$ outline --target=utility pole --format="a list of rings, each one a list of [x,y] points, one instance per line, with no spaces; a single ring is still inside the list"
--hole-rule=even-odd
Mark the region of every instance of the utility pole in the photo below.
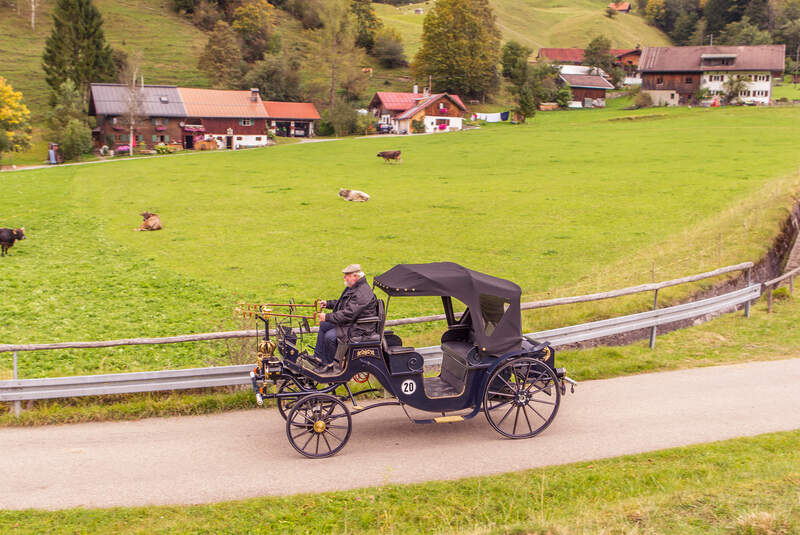
[[[793,85],[795,89],[796,87],[798,76],[798,69],[800,66],[800,44],[798,44],[796,51],[796,59],[795,72],[793,78]]]
[[[36,0],[31,0],[31,30],[34,31],[35,29],[35,24],[36,4]]]
[[[713,46],[713,34],[710,34],[710,46]]]

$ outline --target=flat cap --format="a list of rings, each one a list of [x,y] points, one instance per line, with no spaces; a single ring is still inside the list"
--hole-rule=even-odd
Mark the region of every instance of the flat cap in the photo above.
[[[360,264],[350,264],[342,270],[342,273],[347,274],[354,273],[362,271]]]

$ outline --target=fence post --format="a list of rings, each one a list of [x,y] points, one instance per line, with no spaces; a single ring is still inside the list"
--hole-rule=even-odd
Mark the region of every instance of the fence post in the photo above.
[[[18,379],[18,360],[17,353],[15,350],[13,353],[13,379],[16,380]],[[14,413],[15,417],[19,417],[21,412],[21,401],[17,400],[14,403]]]
[[[771,286],[766,286],[765,292],[766,290],[767,294],[767,310],[768,314],[772,313],[773,299],[773,287]]]
[[[790,295],[793,295],[793,281],[794,277],[792,276],[793,277],[789,277],[789,289]]]
[[[746,284],[748,288],[751,284],[752,268],[748,268],[747,270],[746,279]],[[745,302],[745,317],[749,318],[750,316],[751,300],[750,302],[749,300]]]
[[[649,348],[654,350],[655,344],[657,331],[657,327],[655,325],[651,327],[649,343]],[[654,292],[654,297],[653,310],[656,310],[658,305],[658,288]]]

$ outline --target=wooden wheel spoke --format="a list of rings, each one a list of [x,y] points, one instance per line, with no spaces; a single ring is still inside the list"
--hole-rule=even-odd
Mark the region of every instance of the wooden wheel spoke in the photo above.
[[[556,405],[554,404],[556,403],[545,400],[532,399],[529,401],[533,402],[550,405],[552,406]]]
[[[498,426],[502,424],[502,423],[511,412],[513,410],[514,406],[515,405],[511,405],[508,410],[501,419],[497,423]]]
[[[323,432],[329,434],[332,436],[341,443],[342,441],[342,439],[338,436],[329,430],[329,427],[326,427],[326,430]]]
[[[308,439],[302,447],[302,448],[300,449],[305,450],[308,445],[314,437],[314,433],[311,433],[311,434]]]
[[[492,395],[498,396],[511,397],[513,398],[514,396],[513,394],[501,392],[494,391],[488,390],[489,394]]]
[[[505,378],[500,375],[498,375],[497,378],[501,379],[511,390],[515,392],[518,391],[518,388],[510,383]]]
[[[542,420],[546,422],[547,420],[547,418],[546,418],[533,407],[530,407],[533,412],[539,416]]]
[[[529,428],[529,432],[533,434],[533,430],[529,419],[527,415],[527,408],[528,407],[524,406],[522,408],[525,419]]]
[[[490,411],[495,410],[506,405],[510,403],[512,403],[513,400],[508,400],[497,404],[489,408]]]
[[[323,433],[319,435],[321,436],[327,446],[329,453],[333,449],[325,436],[324,431]]]
[[[520,406],[517,406],[517,409],[515,415],[513,427],[512,434],[516,435],[516,431],[520,409]]]

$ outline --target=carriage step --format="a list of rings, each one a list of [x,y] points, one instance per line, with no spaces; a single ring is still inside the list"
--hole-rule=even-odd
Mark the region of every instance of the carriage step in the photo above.
[[[465,417],[458,415],[452,415],[448,416],[443,416],[434,418],[434,422],[438,424],[439,423],[451,423],[463,421]]]

